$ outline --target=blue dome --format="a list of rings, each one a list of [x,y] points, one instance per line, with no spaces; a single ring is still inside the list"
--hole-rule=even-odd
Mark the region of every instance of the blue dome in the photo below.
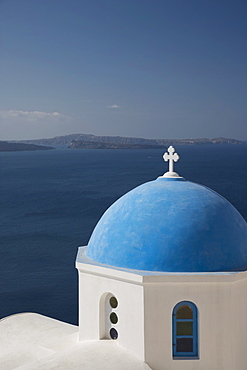
[[[94,229],[87,248],[86,256],[97,262],[117,267],[151,271],[170,272],[197,272],[238,271],[247,269],[247,223],[235,208],[224,198],[209,188],[187,181],[182,178],[166,178],[162,177],[137,187],[117,200],[104,214]]]

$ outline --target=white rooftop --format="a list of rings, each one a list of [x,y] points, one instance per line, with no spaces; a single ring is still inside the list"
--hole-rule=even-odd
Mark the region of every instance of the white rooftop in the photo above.
[[[58,369],[62,370],[71,369],[96,370],[148,370],[150,367],[129,351],[118,345],[117,341],[108,340],[79,342],[78,337],[79,327],[58,321],[35,313],[24,313],[11,316],[0,320],[0,370],[7,370],[15,369],[24,370],[35,370]]]

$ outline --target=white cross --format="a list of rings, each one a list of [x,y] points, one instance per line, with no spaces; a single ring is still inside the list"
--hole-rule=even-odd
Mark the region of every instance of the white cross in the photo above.
[[[169,161],[169,173],[173,173],[174,171],[174,162],[177,162],[179,159],[179,157],[177,153],[175,153],[175,150],[173,146],[169,146],[168,150],[168,154],[167,151],[163,156],[165,162]]]

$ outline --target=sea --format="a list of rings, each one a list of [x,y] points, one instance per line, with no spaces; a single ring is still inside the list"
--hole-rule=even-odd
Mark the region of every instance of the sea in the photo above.
[[[116,200],[124,194],[142,183],[154,180],[168,170],[168,164],[161,158],[166,149],[104,150],[78,150],[55,148],[57,150],[21,152],[0,152],[0,318],[23,312],[35,312],[74,324],[78,323],[78,297],[77,272],[75,262],[78,247],[86,245],[95,226],[106,209]],[[247,145],[196,145],[175,147],[181,159],[175,165],[175,170],[186,179],[210,187],[230,201],[247,221]]]

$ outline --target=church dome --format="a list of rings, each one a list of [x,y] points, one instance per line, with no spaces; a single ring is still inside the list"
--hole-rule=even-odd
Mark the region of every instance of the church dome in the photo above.
[[[166,272],[194,272],[239,271],[247,269],[247,224],[241,215],[226,199],[207,187],[185,180],[177,175],[172,169],[162,177],[139,186],[118,199],[104,214],[96,226],[89,241],[86,254],[89,258],[97,262],[117,267],[140,270]]]

